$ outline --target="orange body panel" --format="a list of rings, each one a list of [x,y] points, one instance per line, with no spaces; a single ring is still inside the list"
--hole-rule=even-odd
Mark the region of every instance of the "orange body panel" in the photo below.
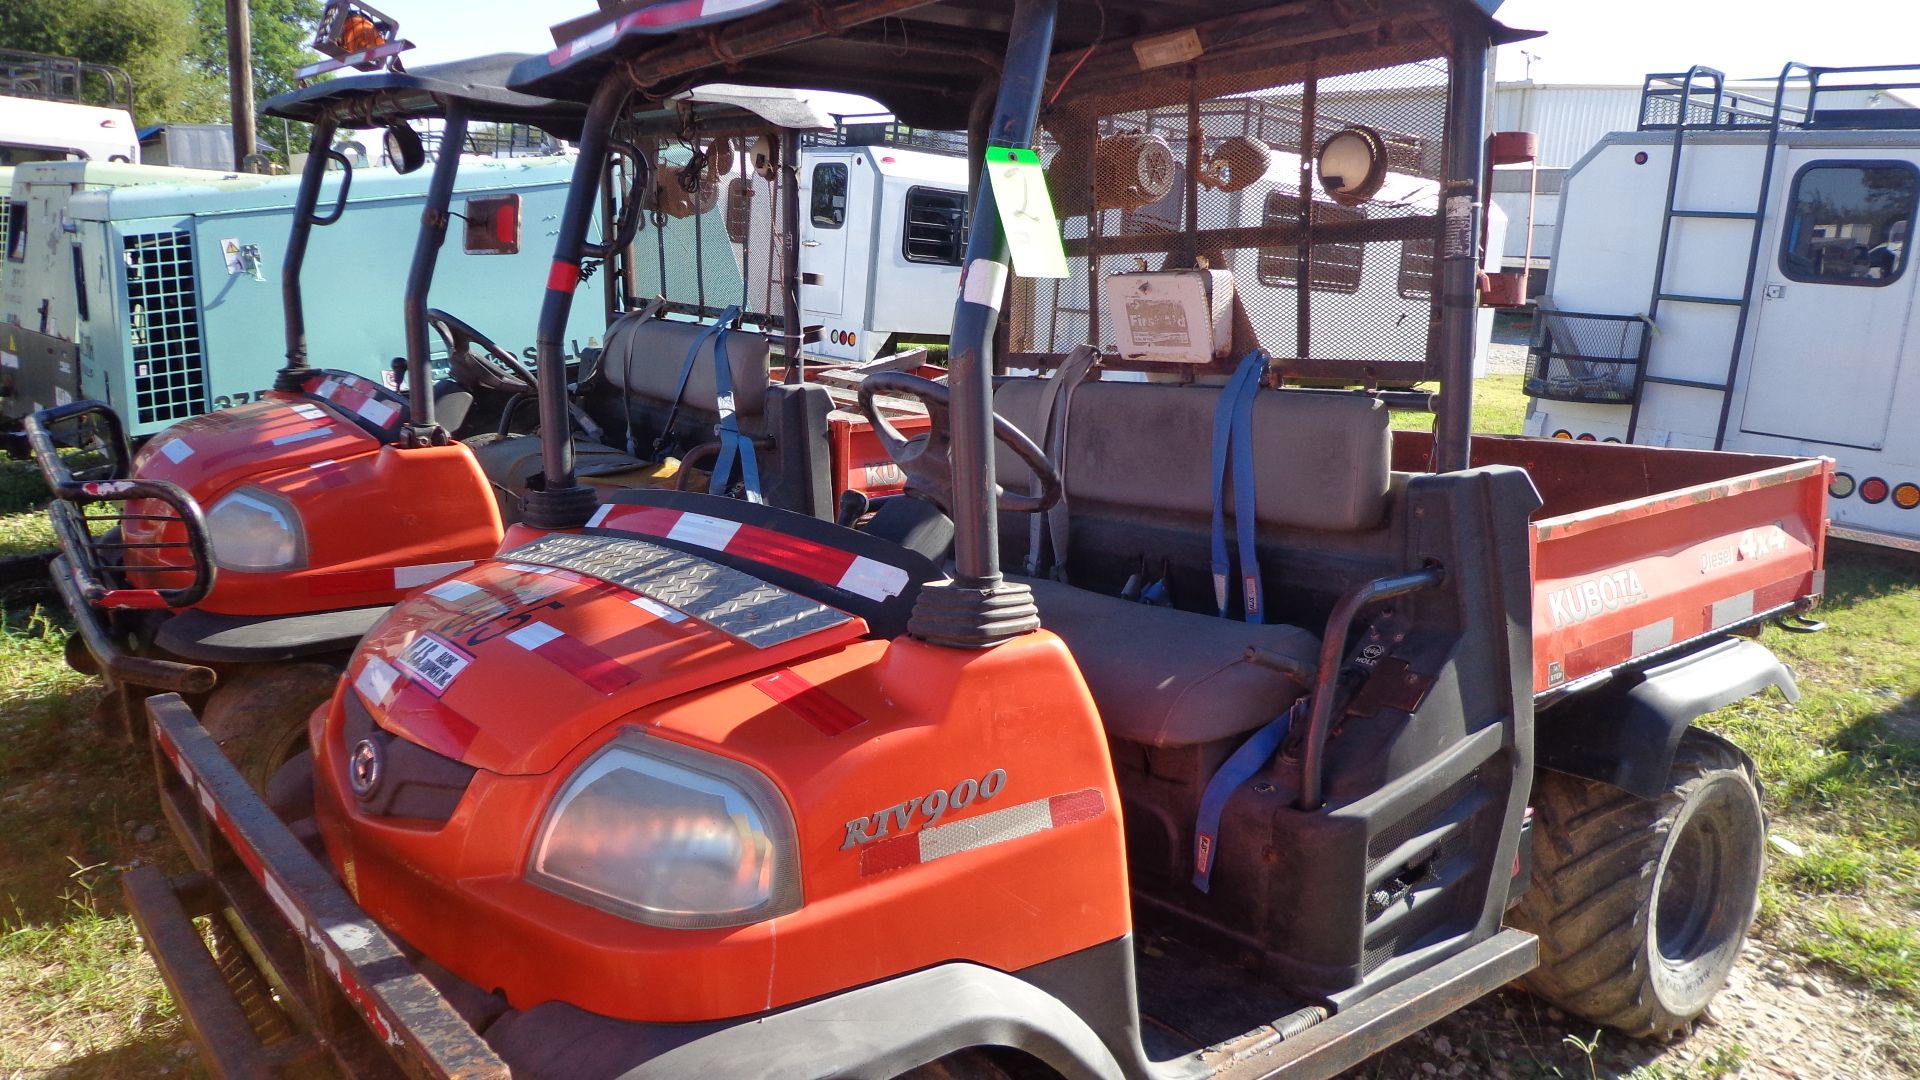
[[[261,400],[181,420],[147,442],[133,460],[133,474],[141,479],[167,481],[189,492],[207,509],[212,499],[257,476],[370,452],[380,445],[370,433],[324,406],[297,395],[270,392]]]
[[[219,569],[214,589],[198,607],[227,615],[271,615],[342,609],[391,603],[412,589],[496,552],[502,532],[497,505],[471,451],[459,444],[401,450],[385,445],[328,407],[294,395],[271,394],[265,400],[184,420],[150,442],[135,460],[135,475],[179,484],[208,512],[226,494],[244,484],[280,496],[299,513],[306,543],[306,566],[292,571],[245,572]],[[160,539],[157,523],[130,522],[124,527],[129,541]],[[146,585],[178,585],[177,575],[154,573]]]
[[[1533,682],[1536,695],[1554,691],[1575,681],[1788,605],[1809,601],[1823,591],[1828,489],[1832,460],[1519,437],[1473,436],[1471,465],[1507,465],[1526,469],[1543,501],[1531,529]],[[1430,464],[1431,434],[1406,430],[1394,432],[1394,465],[1399,470],[1424,471]]]
[[[1825,504],[1832,463],[1824,459],[1800,462],[1639,501],[1536,522],[1533,531],[1534,686],[1536,694],[1820,593],[1826,531]]]
[[[516,1009],[556,1000],[609,1016],[666,1023],[744,1016],[953,959],[1014,971],[1121,936],[1130,926],[1119,806],[1102,728],[1083,682],[1064,644],[1044,631],[981,653],[939,648],[913,641],[853,639],[835,629],[800,638],[801,651],[755,650],[691,619],[671,627],[596,584],[598,594],[547,612],[549,625],[643,669],[647,677],[585,705],[578,679],[531,652],[489,639],[433,703],[418,684],[390,693],[391,711],[371,701],[377,722],[417,728],[419,712],[469,710],[456,721],[473,727],[469,758],[543,767],[517,776],[482,770],[445,826],[364,816],[346,787],[341,699],[316,716],[318,815],[329,851],[359,902],[382,924],[468,981],[504,990]],[[792,913],[741,928],[695,930],[652,927],[600,911],[522,879],[545,810],[571,772],[616,734],[630,727],[748,764],[768,777],[794,809],[804,903]],[[1070,796],[1080,811],[1071,822],[922,861],[874,861],[878,841],[903,836],[892,827],[867,845],[849,841],[849,823],[874,817],[1001,769],[1005,782],[993,797],[945,815],[944,824]],[[429,628],[445,641],[456,631],[447,607],[423,592],[405,602],[373,636],[391,650]],[[762,688],[769,671],[827,696],[840,724],[824,724]],[[488,565],[456,579],[496,589],[507,583]],[[917,846],[926,819],[909,813],[904,842]],[[366,696],[356,673],[340,692]],[[688,636],[677,649],[666,634]]]

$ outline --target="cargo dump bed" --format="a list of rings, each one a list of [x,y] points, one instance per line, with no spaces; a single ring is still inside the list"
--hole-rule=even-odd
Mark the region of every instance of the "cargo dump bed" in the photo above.
[[[1538,697],[1556,696],[1583,680],[1666,654],[1707,635],[1727,633],[1809,607],[1824,589],[1825,495],[1833,466],[1830,460],[1521,437],[1474,436],[1471,465],[1515,465],[1527,470],[1544,502],[1532,521],[1534,689]],[[1398,431],[1394,433],[1394,469],[1424,471],[1433,440],[1426,432]]]

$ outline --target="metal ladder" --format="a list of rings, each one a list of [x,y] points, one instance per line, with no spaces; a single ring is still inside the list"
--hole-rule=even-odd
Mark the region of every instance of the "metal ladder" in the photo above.
[[[1807,65],[1789,61],[1781,71],[1768,124],[1768,139],[1757,200],[1753,211],[1683,209],[1675,206],[1683,152],[1697,84],[1704,79],[1712,88],[1712,108],[1706,129],[1738,127],[1739,106],[1726,103],[1725,74],[1699,64],[1680,75],[1649,75],[1643,93],[1643,125],[1648,94],[1656,80],[1681,80],[1671,146],[1669,174],[1655,272],[1647,318],[1657,336],[1659,312],[1663,303],[1735,306],[1738,312],[1724,378],[1718,382],[1652,374],[1654,352],[1650,346],[1647,361],[1638,370],[1625,441],[1634,442],[1647,384],[1684,387],[1721,394],[1721,405],[1713,446],[1717,450],[1723,446],[1733,398],[1731,392],[1738,377],[1740,358],[1751,314],[1755,274],[1759,262],[1764,218],[1768,205],[1788,82],[1796,68],[1813,76]],[[1751,237],[1741,293],[1737,298],[1676,293],[1665,291],[1667,260],[1675,221],[1682,219],[1742,220],[1749,223]]]

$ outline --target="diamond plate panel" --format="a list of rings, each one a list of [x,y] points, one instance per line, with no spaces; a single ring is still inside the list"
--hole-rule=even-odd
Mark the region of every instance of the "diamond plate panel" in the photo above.
[[[563,569],[595,578],[666,604],[757,648],[767,648],[849,622],[850,615],[718,563],[643,541],[615,537],[554,535],[503,554],[501,558]]]

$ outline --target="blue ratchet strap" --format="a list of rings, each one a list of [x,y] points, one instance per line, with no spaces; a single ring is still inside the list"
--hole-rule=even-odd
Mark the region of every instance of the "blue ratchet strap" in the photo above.
[[[723,330],[726,318],[706,328],[693,339],[683,362],[666,420],[654,447],[656,460],[663,460],[664,451],[672,436],[674,427],[699,351],[709,337]]]
[[[1212,493],[1211,566],[1217,610],[1222,618],[1229,617],[1228,581],[1232,573],[1224,522],[1225,487],[1230,462],[1233,480],[1235,517],[1245,621],[1262,622],[1263,600],[1255,542],[1256,500],[1251,422],[1252,408],[1269,362],[1265,353],[1257,350],[1243,359],[1224,389],[1215,411],[1212,452]]]
[[[1274,755],[1287,735],[1296,714],[1303,714],[1310,699],[1303,697],[1277,718],[1259,729],[1221,765],[1205,789],[1196,824],[1193,885],[1202,892],[1209,892],[1211,872],[1218,852],[1218,837],[1221,817],[1232,794],[1259,772]]]
[[[714,338],[715,382],[719,421],[720,451],[710,478],[709,494],[723,495],[737,455],[747,501],[756,504],[763,502],[755,452],[751,440],[740,433],[734,409],[734,397],[726,341],[727,326],[740,314],[739,306],[729,306],[709,331]]]

